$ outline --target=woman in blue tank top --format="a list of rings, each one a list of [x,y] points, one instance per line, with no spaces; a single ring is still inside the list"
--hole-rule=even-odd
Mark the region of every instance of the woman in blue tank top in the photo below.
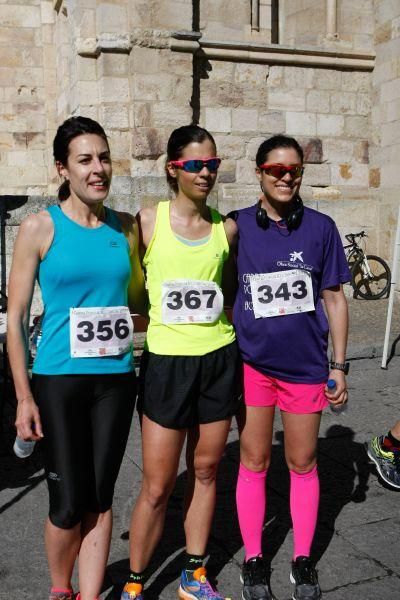
[[[45,540],[51,577],[50,600],[70,600],[74,598],[71,583],[72,572],[79,552],[79,600],[95,600],[100,593],[110,545],[112,522],[111,509],[114,487],[127,441],[135,400],[135,376],[132,359],[132,323],[128,306],[142,310],[144,284],[138,254],[137,224],[131,215],[110,210],[103,205],[110,188],[112,169],[109,146],[105,132],[99,124],[85,117],[72,117],[59,126],[54,142],[54,154],[57,170],[63,181],[58,194],[60,203],[25,219],[21,225],[15,245],[9,284],[8,333],[9,354],[18,403],[16,424],[18,436],[25,440],[41,440],[49,491],[50,509],[45,528]],[[27,363],[27,328],[35,278],[40,285],[43,301],[42,336],[33,367],[32,383],[29,382]]]

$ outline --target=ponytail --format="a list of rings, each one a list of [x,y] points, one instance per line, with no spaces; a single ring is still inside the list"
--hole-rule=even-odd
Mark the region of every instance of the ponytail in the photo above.
[[[61,202],[62,201],[66,200],[70,195],[70,184],[69,180],[65,179],[62,183],[58,189],[58,198]]]

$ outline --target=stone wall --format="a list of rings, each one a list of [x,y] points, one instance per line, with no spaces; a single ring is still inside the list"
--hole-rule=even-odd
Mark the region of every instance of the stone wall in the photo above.
[[[2,193],[33,194],[43,194],[48,192],[51,176],[49,178],[50,147],[55,125],[56,80],[55,75],[55,51],[52,33],[55,14],[52,0],[33,0],[22,2],[18,0],[0,3],[0,177]]]
[[[386,0],[382,2],[374,1],[376,22],[374,39],[376,54],[376,64],[372,78],[372,96],[374,100],[372,111],[371,156],[372,192],[371,196],[377,208],[376,229],[378,251],[384,256],[389,257],[393,248],[398,210],[400,203],[400,171],[399,167],[400,143],[400,3]]]
[[[284,13],[281,17],[281,43],[297,46],[301,44],[330,46],[342,49],[346,48],[370,50],[374,43],[374,0],[366,0],[351,2],[347,0],[337,0],[336,25],[336,30],[332,35],[327,35],[327,0],[283,0]],[[377,4],[383,4],[386,0],[382,2],[378,0]]]

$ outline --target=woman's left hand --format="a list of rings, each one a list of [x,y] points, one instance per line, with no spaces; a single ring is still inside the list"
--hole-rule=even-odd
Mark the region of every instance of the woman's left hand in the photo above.
[[[329,379],[333,379],[336,383],[336,388],[332,392],[325,388],[325,394],[329,402],[333,405],[341,405],[346,403],[348,399],[348,395],[346,379],[344,372],[339,370],[334,369],[329,372]]]

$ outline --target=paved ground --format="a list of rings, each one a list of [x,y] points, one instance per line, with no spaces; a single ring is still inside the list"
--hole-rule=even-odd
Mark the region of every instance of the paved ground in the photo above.
[[[380,368],[380,354],[385,333],[386,301],[369,302],[350,300],[351,326],[349,356],[353,358],[349,378],[351,406],[347,415],[335,417],[328,411],[323,417],[319,448],[319,466],[321,482],[321,509],[314,551],[325,600],[380,600],[400,597],[400,565],[399,542],[400,522],[397,492],[385,487],[378,481],[374,468],[368,463],[362,444],[374,434],[384,432],[399,415],[400,366],[399,343],[386,371]],[[47,491],[41,468],[41,459],[39,450],[27,461],[19,461],[10,452],[13,435],[10,425],[12,409],[6,406],[0,460],[0,600],[43,600],[47,598],[49,582],[42,538],[42,525],[47,511]],[[234,423],[220,471],[216,518],[209,546],[209,570],[215,577],[221,590],[235,600],[240,598],[239,576],[243,550],[236,520],[234,493],[238,459],[238,442],[237,429]],[[278,600],[289,600],[291,592],[288,576],[292,538],[288,508],[288,474],[283,460],[281,423],[277,418],[271,468],[268,480],[268,509],[265,526],[265,552],[272,562],[271,587]],[[116,490],[114,532],[107,576],[102,600],[119,598],[120,585],[128,566],[128,531],[131,509],[137,495],[141,474],[140,440],[137,421],[135,418]],[[151,568],[152,575],[145,600],[172,600],[175,596],[184,545],[181,522],[181,508],[186,469],[182,462],[176,487],[170,502],[165,533]],[[396,301],[390,347],[400,336],[400,302]]]

